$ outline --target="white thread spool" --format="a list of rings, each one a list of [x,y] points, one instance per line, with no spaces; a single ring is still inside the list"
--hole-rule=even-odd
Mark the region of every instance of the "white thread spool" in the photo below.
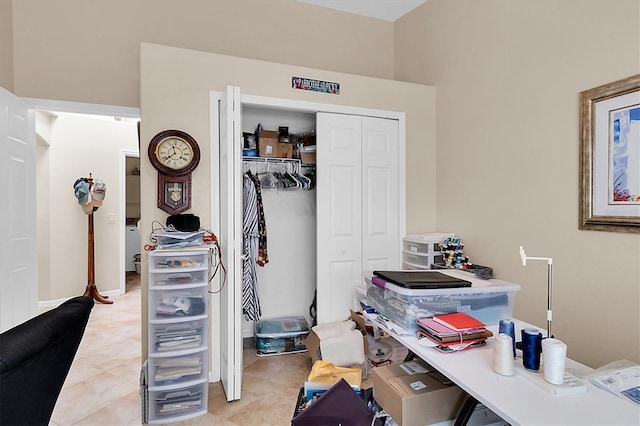
[[[544,377],[547,382],[558,385],[563,384],[564,378],[566,354],[567,350],[567,345],[558,339],[552,338],[542,339],[542,351],[543,359]]]
[[[515,372],[514,369],[513,346],[512,339],[508,334],[500,333],[495,337],[492,369],[498,374],[506,376],[513,376]]]

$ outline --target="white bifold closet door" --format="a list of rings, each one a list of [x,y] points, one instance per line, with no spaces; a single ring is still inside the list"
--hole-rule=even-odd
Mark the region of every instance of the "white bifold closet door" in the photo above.
[[[318,323],[341,321],[347,317],[350,309],[358,309],[354,288],[362,284],[362,270],[398,268],[399,259],[400,224],[399,219],[400,206],[399,185],[399,132],[397,120],[318,112],[316,125],[317,141],[317,301]]]
[[[220,144],[219,148],[220,180],[220,234],[219,238],[222,256],[226,265],[226,282],[221,288],[220,315],[220,351],[221,355],[220,366],[221,381],[228,401],[240,399],[242,380],[241,286],[242,278],[241,268],[242,234],[241,151],[240,88],[229,86],[221,99],[219,109],[219,130]]]

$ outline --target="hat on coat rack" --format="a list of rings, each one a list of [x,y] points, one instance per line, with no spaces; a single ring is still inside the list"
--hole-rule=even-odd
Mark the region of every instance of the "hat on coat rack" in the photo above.
[[[97,178],[91,189],[92,205],[97,208],[101,206],[105,197],[106,193],[106,186],[103,180]]]

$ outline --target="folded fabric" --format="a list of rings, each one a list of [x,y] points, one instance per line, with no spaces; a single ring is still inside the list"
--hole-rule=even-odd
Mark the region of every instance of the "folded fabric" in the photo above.
[[[363,364],[365,362],[364,353],[363,338],[361,332],[355,329],[355,323],[349,319],[349,321],[324,324],[318,325],[312,328],[320,340],[320,348],[323,360],[331,362],[337,366],[344,367]]]
[[[361,389],[362,372],[362,368],[357,368],[339,367],[330,362],[323,360],[316,360],[308,377],[308,383],[331,385],[342,379],[346,380],[351,386],[357,389]]]
[[[313,327],[313,330],[320,340],[322,340],[341,335],[345,333],[355,329],[356,325],[354,321],[348,319],[348,321],[319,324]]]

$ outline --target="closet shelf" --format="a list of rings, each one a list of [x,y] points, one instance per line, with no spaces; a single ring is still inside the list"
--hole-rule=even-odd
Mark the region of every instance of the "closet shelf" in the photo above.
[[[314,167],[317,165],[314,163],[302,163],[300,159],[284,158],[260,157],[249,157],[243,156],[241,161],[248,163],[257,163],[288,164],[293,164],[298,165],[304,167]]]
[[[301,160],[298,159],[284,158],[258,157],[244,157],[243,155],[242,160],[245,162],[268,163],[287,163],[300,164]]]

